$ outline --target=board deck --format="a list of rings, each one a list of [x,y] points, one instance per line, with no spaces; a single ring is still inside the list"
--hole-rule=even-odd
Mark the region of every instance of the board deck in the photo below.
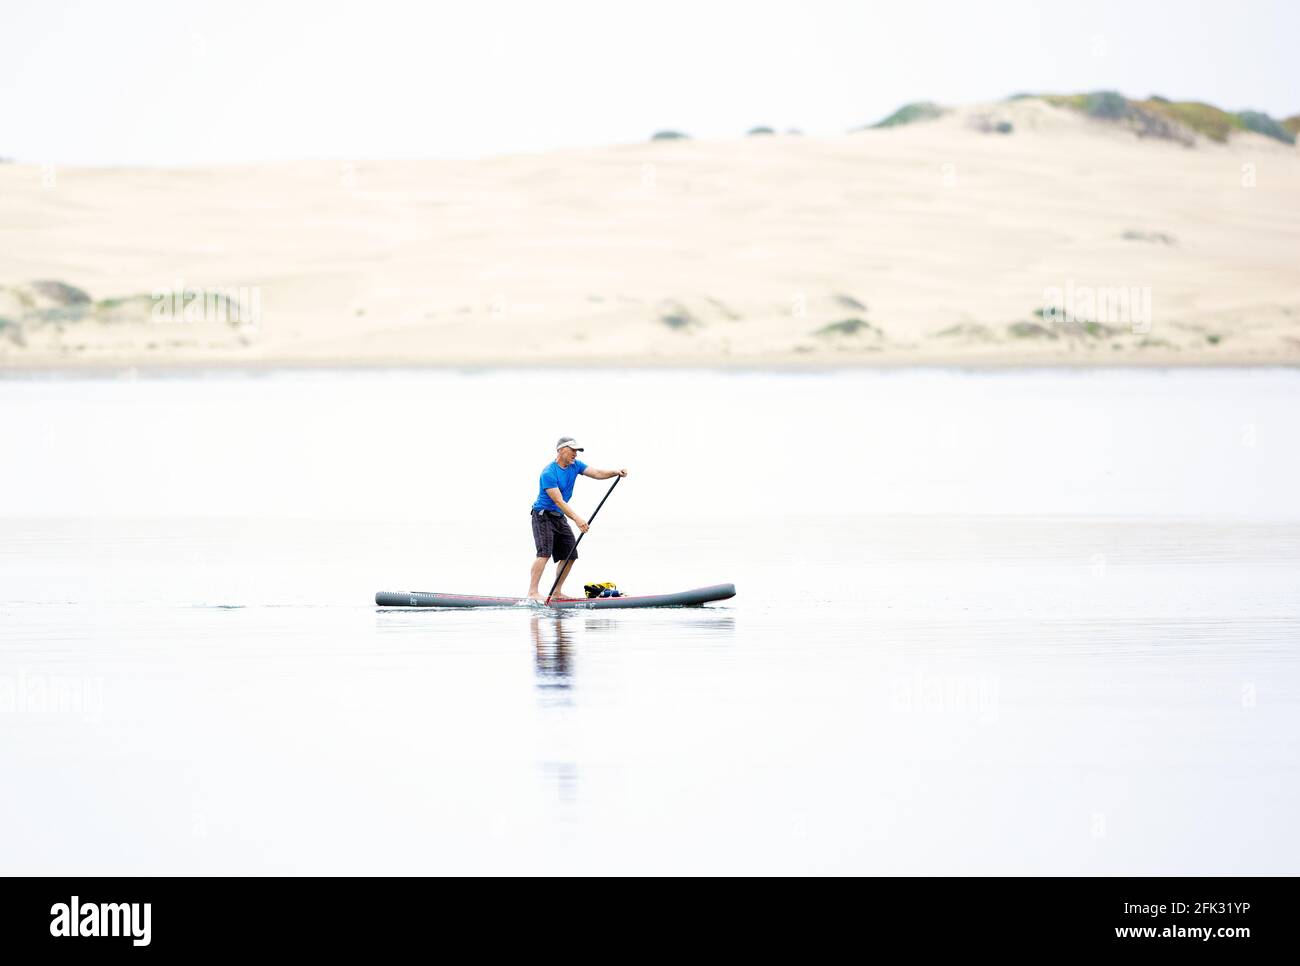
[[[550,603],[550,608],[567,609],[627,609],[632,608],[697,606],[710,602],[729,599],[735,596],[734,584],[720,584],[708,587],[666,594],[601,598],[555,598]],[[375,594],[375,605],[386,608],[411,608],[430,607],[439,608],[510,607],[533,603],[526,598],[463,595],[428,592],[381,592]]]

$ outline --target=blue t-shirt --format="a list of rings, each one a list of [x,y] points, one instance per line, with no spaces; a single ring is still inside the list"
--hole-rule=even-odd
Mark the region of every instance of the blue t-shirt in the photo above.
[[[540,485],[539,496],[533,505],[533,509],[560,512],[558,507],[546,493],[547,488],[558,487],[565,503],[571,499],[575,480],[587,467],[586,463],[576,460],[566,468],[562,468],[554,461],[544,468],[540,476]]]

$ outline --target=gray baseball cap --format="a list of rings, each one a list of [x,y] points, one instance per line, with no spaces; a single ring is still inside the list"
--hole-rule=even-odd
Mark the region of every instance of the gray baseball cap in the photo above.
[[[557,441],[556,448],[557,451],[565,447],[569,447],[579,452],[584,451],[584,447],[576,441],[573,437],[566,436],[561,438]]]

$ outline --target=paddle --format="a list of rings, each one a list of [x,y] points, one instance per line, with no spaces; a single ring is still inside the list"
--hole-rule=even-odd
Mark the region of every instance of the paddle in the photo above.
[[[586,532],[582,532],[578,537],[562,565],[558,569],[556,579],[545,601],[545,606],[549,606],[552,597],[572,557]],[[608,490],[588,520],[588,527],[593,523],[600,510],[622,477],[615,477],[614,482]]]

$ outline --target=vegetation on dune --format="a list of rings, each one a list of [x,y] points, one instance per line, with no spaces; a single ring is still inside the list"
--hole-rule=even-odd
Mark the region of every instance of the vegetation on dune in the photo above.
[[[1285,126],[1264,113],[1253,111],[1242,111],[1236,115],[1238,119],[1246,129],[1289,143],[1295,143],[1296,136],[1295,132],[1288,130]]]
[[[1296,125],[1288,126],[1288,122],[1279,122],[1264,113],[1255,111],[1230,112],[1202,102],[1173,100],[1155,94],[1143,100],[1130,100],[1114,90],[1067,95],[1043,95],[1041,99],[1050,104],[1075,110],[1097,119],[1128,124],[1138,135],[1179,141],[1186,144],[1192,143],[1191,133],[1197,134],[1219,143],[1225,143],[1235,132],[1252,131],[1288,143],[1295,143],[1296,132],[1300,127],[1300,116]]]
[[[130,296],[104,298],[95,303],[95,308],[107,312],[127,308],[139,308],[147,311],[151,310],[156,301],[152,295],[142,294]],[[233,305],[233,300],[229,300]]]
[[[1082,110],[1090,116],[1101,119],[1121,119],[1128,116],[1130,108],[1127,99],[1117,92],[1111,91],[1097,91],[1082,96],[1083,100]]]
[[[1178,121],[1167,116],[1162,107],[1168,101],[1144,102],[1130,101],[1116,91],[1097,91],[1089,93],[1066,95],[1047,95],[1042,99],[1050,104],[1078,111],[1098,120],[1123,124],[1129,127],[1140,137],[1152,137],[1179,142],[1189,146],[1194,143],[1194,137]]]
[[[1057,334],[1047,327],[1037,323],[1023,321],[1009,324],[1008,333],[1014,338],[1036,338],[1057,339]]]
[[[173,295],[171,303],[155,294],[139,294],[94,300],[84,290],[59,280],[37,280],[24,284],[0,287],[0,342],[3,346],[38,347],[45,351],[82,351],[86,345],[76,342],[77,334],[91,331],[97,339],[108,338],[116,345],[139,345],[142,331],[156,331],[156,323],[169,322],[197,325],[201,336],[187,335],[186,339],[200,338],[210,345],[215,326],[223,326],[241,336],[243,345],[249,344],[243,326],[256,321],[257,299],[245,307],[234,297],[219,290],[189,289]],[[172,339],[169,344],[178,346],[182,342]],[[157,311],[164,306],[168,310],[163,315]]]
[[[1126,329],[1091,320],[1070,320],[1063,318],[1060,307],[1035,308],[1032,312],[1032,316],[1048,324],[1049,328],[1034,322],[1022,322],[1014,323],[1007,328],[1011,335],[1021,338],[1048,337],[1057,338],[1059,334],[1071,337],[1086,336],[1096,338],[1107,338],[1125,333]]]
[[[1293,145],[1300,132],[1300,113],[1280,121],[1263,112],[1249,110],[1230,112],[1202,102],[1173,100],[1154,93],[1144,99],[1130,99],[1117,91],[1099,90],[1072,94],[1041,94],[1018,92],[1006,98],[1006,103],[1037,99],[1052,105],[1077,111],[1097,120],[1123,124],[1139,136],[1175,141],[1191,147],[1197,135],[1222,144],[1236,132],[1254,132]],[[883,129],[937,119],[949,112],[935,102],[921,101],[906,104],[876,123],[855,130]],[[981,116],[972,120],[972,126],[985,133],[1011,134],[1014,130],[1013,122]],[[689,135],[675,130],[661,130],[652,135],[651,141],[689,139]],[[747,130],[746,136],[769,136],[777,133],[773,127],[761,125]],[[786,133],[799,134],[795,128]]]
[[[1003,119],[999,119],[987,114],[979,114],[971,117],[968,124],[974,130],[984,133],[1011,134],[1014,130],[1013,122]]]
[[[677,301],[671,300],[666,300],[660,303],[660,313],[658,317],[658,321],[674,331],[688,331],[701,325],[700,321],[688,307]]]
[[[833,337],[867,335],[872,335],[878,338],[883,337],[883,332],[868,321],[857,317],[852,317],[825,325],[815,330],[812,334],[822,337]]]
[[[739,313],[734,310],[717,298],[709,296],[705,296],[704,301],[714,309],[725,319],[729,321],[740,321],[742,317]]]
[[[1119,123],[1127,125],[1139,137],[1174,141],[1188,147],[1195,146],[1195,131],[1171,116],[1158,105],[1145,105],[1134,103],[1130,115]]]
[[[1176,102],[1165,100],[1149,100],[1138,103],[1143,107],[1219,143],[1225,142],[1234,130],[1245,130],[1244,126],[1236,116],[1211,105],[1198,102]]]
[[[80,289],[63,282],[54,280],[37,280],[30,283],[30,288],[38,295],[60,306],[68,306],[91,303],[91,298],[87,293]]]
[[[1086,335],[1096,338],[1107,338],[1121,333],[1125,330],[1121,328],[1114,327],[1095,321],[1084,321],[1077,324],[1078,328]]]
[[[673,331],[687,334],[716,322],[736,323],[743,320],[743,314],[716,297],[702,294],[661,299],[655,307],[654,320]]]
[[[1126,117],[1129,111],[1129,102],[1119,92],[1107,91],[1064,95],[1045,95],[1041,98],[1049,104],[1079,111],[1099,119],[1117,120]]]
[[[992,341],[995,337],[993,332],[987,326],[976,323],[959,323],[934,333],[935,337],[949,339],[959,339],[967,341]]]
[[[42,323],[55,323],[78,322],[90,314],[91,306],[87,303],[77,303],[71,305],[50,307],[41,310],[30,317],[31,321]]]
[[[1123,240],[1140,241],[1172,245],[1176,244],[1176,240],[1171,234],[1155,231],[1143,231],[1130,229],[1123,232],[1122,236]]]
[[[945,112],[943,108],[932,102],[915,102],[904,105],[887,117],[869,127],[875,129],[886,128],[904,125],[916,122],[936,119],[942,116]]]

